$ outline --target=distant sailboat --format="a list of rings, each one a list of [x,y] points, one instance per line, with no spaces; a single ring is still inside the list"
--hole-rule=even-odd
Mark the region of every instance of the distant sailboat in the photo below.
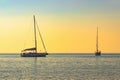
[[[100,56],[101,55],[101,51],[99,51],[98,46],[99,46],[98,41],[98,28],[97,26],[97,30],[96,43],[96,50],[95,54],[96,56]]]
[[[44,42],[42,38],[42,36],[38,27],[37,28],[39,32],[40,37],[44,48],[45,52],[42,52],[38,53],[37,48],[37,42],[36,29],[36,23],[35,16],[33,16],[34,22],[34,33],[35,43],[35,47],[31,48],[28,48],[21,51],[21,57],[47,57],[45,56],[49,54],[47,53],[46,48]]]

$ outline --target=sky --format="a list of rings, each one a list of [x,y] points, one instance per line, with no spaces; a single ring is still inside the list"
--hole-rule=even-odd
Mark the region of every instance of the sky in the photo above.
[[[48,52],[51,53],[61,52],[72,53],[88,53],[86,52],[94,53],[96,50],[96,27],[99,27],[99,49],[104,53],[110,52],[111,53],[119,53],[120,51],[120,36],[119,38],[120,30],[120,0],[0,0],[0,38],[1,36],[0,45],[0,53],[20,53],[22,49],[32,47],[34,46],[33,29],[33,15],[37,16],[36,17],[36,20],[39,27]],[[43,47],[41,45],[39,37],[38,38],[38,45],[39,51],[43,51]]]

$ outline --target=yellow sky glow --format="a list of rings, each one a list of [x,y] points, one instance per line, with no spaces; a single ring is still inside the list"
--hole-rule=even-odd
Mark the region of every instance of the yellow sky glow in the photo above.
[[[120,37],[119,39],[120,30],[119,25],[120,27],[119,21],[115,19],[109,19],[109,20],[103,17],[104,18],[98,17],[100,18],[90,18],[83,16],[69,16],[71,15],[65,16],[67,15],[59,16],[50,15],[52,16],[41,15],[37,15],[36,18],[37,22],[42,33],[43,38],[45,42],[47,49],[48,52],[76,52],[80,53],[85,52],[93,52],[95,51],[96,37],[96,27],[99,26],[99,41],[100,45],[99,47],[102,52],[120,52]],[[3,52],[11,53],[10,52],[18,53],[23,49],[27,47],[32,47],[33,43],[32,43],[34,39],[32,39],[33,34],[32,33],[33,21],[32,16],[15,16],[13,17],[1,17],[0,20],[0,34],[1,38],[0,45],[0,50],[1,54]],[[25,40],[26,42],[26,47],[25,44]],[[40,44],[39,47],[41,47]],[[28,41],[30,40],[31,42]]]

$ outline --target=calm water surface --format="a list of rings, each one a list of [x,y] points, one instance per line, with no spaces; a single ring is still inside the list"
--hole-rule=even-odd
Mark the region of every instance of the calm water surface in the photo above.
[[[20,57],[20,55],[0,55],[0,80],[120,80],[120,55],[103,55],[99,57],[95,57],[94,55],[48,55],[47,57],[43,58],[28,58]]]

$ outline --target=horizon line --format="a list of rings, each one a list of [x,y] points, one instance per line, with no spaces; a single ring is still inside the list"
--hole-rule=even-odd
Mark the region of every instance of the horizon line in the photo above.
[[[47,53],[51,55],[52,54],[59,54],[57,55],[61,54],[65,55],[66,54],[71,54],[75,55],[73,54],[78,55],[76,54],[80,55],[78,54],[83,55],[88,55],[86,54],[92,55],[96,53],[88,52],[78,52],[80,53],[77,52],[73,53],[75,52],[68,53],[70,52],[52,52],[54,53],[50,52],[52,53]],[[101,54],[104,55],[108,55],[111,54],[109,55],[116,54],[120,54],[120,52],[105,52]],[[0,55],[9,55],[7,54],[12,55],[17,55],[21,53],[0,53]]]

